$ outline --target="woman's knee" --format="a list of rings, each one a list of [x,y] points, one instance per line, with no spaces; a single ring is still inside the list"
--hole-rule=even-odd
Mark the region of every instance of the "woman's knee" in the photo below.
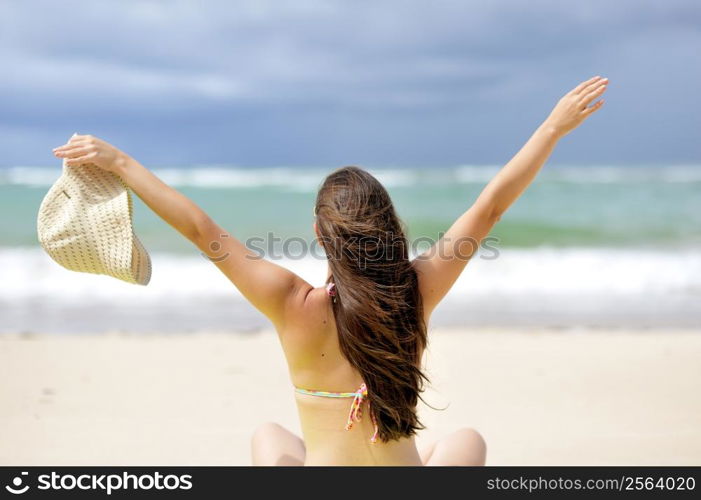
[[[487,447],[486,442],[482,435],[476,430],[472,428],[462,428],[457,431],[451,439],[454,439],[459,442],[464,451],[466,460],[471,465],[484,465],[486,461],[486,457]]]
[[[251,456],[253,465],[302,465],[305,458],[305,451],[303,443],[299,438],[279,424],[268,422],[259,426],[254,432],[251,439]]]
[[[486,443],[480,433],[473,429],[469,428],[463,428],[454,432],[437,442],[433,448],[433,452],[427,457],[426,465],[451,466],[477,466],[484,465],[486,460]]]
[[[268,441],[275,438],[280,432],[284,431],[284,428],[278,424],[274,422],[267,422],[258,426],[252,435],[251,441],[253,446],[259,445]]]

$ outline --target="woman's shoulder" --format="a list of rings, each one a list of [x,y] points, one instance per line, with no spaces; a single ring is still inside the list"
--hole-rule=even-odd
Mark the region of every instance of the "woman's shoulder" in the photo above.
[[[291,303],[284,325],[279,329],[279,333],[284,341],[283,344],[298,343],[310,343],[326,338],[329,334],[335,332],[335,322],[331,302],[332,298],[328,294],[325,287],[311,287],[301,292]]]

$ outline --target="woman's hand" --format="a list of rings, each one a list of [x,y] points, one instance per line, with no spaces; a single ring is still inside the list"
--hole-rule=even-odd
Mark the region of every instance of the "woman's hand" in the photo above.
[[[66,144],[53,149],[53,152],[56,157],[66,159],[66,164],[70,166],[88,163],[96,165],[105,170],[115,173],[125,162],[128,156],[123,152],[110,144],[98,138],[91,135],[82,135],[74,134]]]
[[[546,120],[545,125],[553,129],[560,138],[577,127],[590,115],[601,107],[605,100],[601,99],[589,107],[589,105],[593,100],[601,96],[607,88],[608,79],[596,76],[580,84],[561,98]]]

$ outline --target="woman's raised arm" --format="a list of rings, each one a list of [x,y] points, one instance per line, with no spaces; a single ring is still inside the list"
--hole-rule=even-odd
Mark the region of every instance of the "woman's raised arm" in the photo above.
[[[590,115],[601,107],[603,99],[590,106],[591,101],[602,95],[609,80],[598,76],[583,82],[562,97],[546,119],[513,158],[502,168],[483,190],[475,202],[448,230],[431,248],[416,258],[414,264],[419,274],[419,280],[425,311],[429,314],[451,288],[483,240],[503,214],[529,185],[552,152],[559,139],[577,127]]]
[[[64,145],[54,149],[54,154],[60,158],[65,158],[67,166],[90,163],[116,174],[159,216],[199,248],[232,282],[249,301],[272,321],[279,331],[295,298],[303,297],[313,286],[287,269],[263,258],[249,249],[239,240],[229,234],[212,220],[199,206],[181,193],[166,184],[136,160],[108,143],[96,137],[76,134]]]

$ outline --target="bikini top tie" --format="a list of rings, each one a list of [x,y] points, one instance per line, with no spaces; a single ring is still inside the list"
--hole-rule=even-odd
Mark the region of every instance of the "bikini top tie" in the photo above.
[[[356,392],[334,392],[311,390],[295,387],[296,392],[303,394],[322,397],[341,398],[353,398],[350,410],[344,430],[351,430],[354,423],[360,421],[362,417],[362,403],[367,400],[368,393],[367,388],[364,382]],[[376,444],[378,433],[378,426],[373,414],[370,412],[374,427],[374,433],[370,441]],[[370,403],[368,399],[368,411],[370,408]]]

